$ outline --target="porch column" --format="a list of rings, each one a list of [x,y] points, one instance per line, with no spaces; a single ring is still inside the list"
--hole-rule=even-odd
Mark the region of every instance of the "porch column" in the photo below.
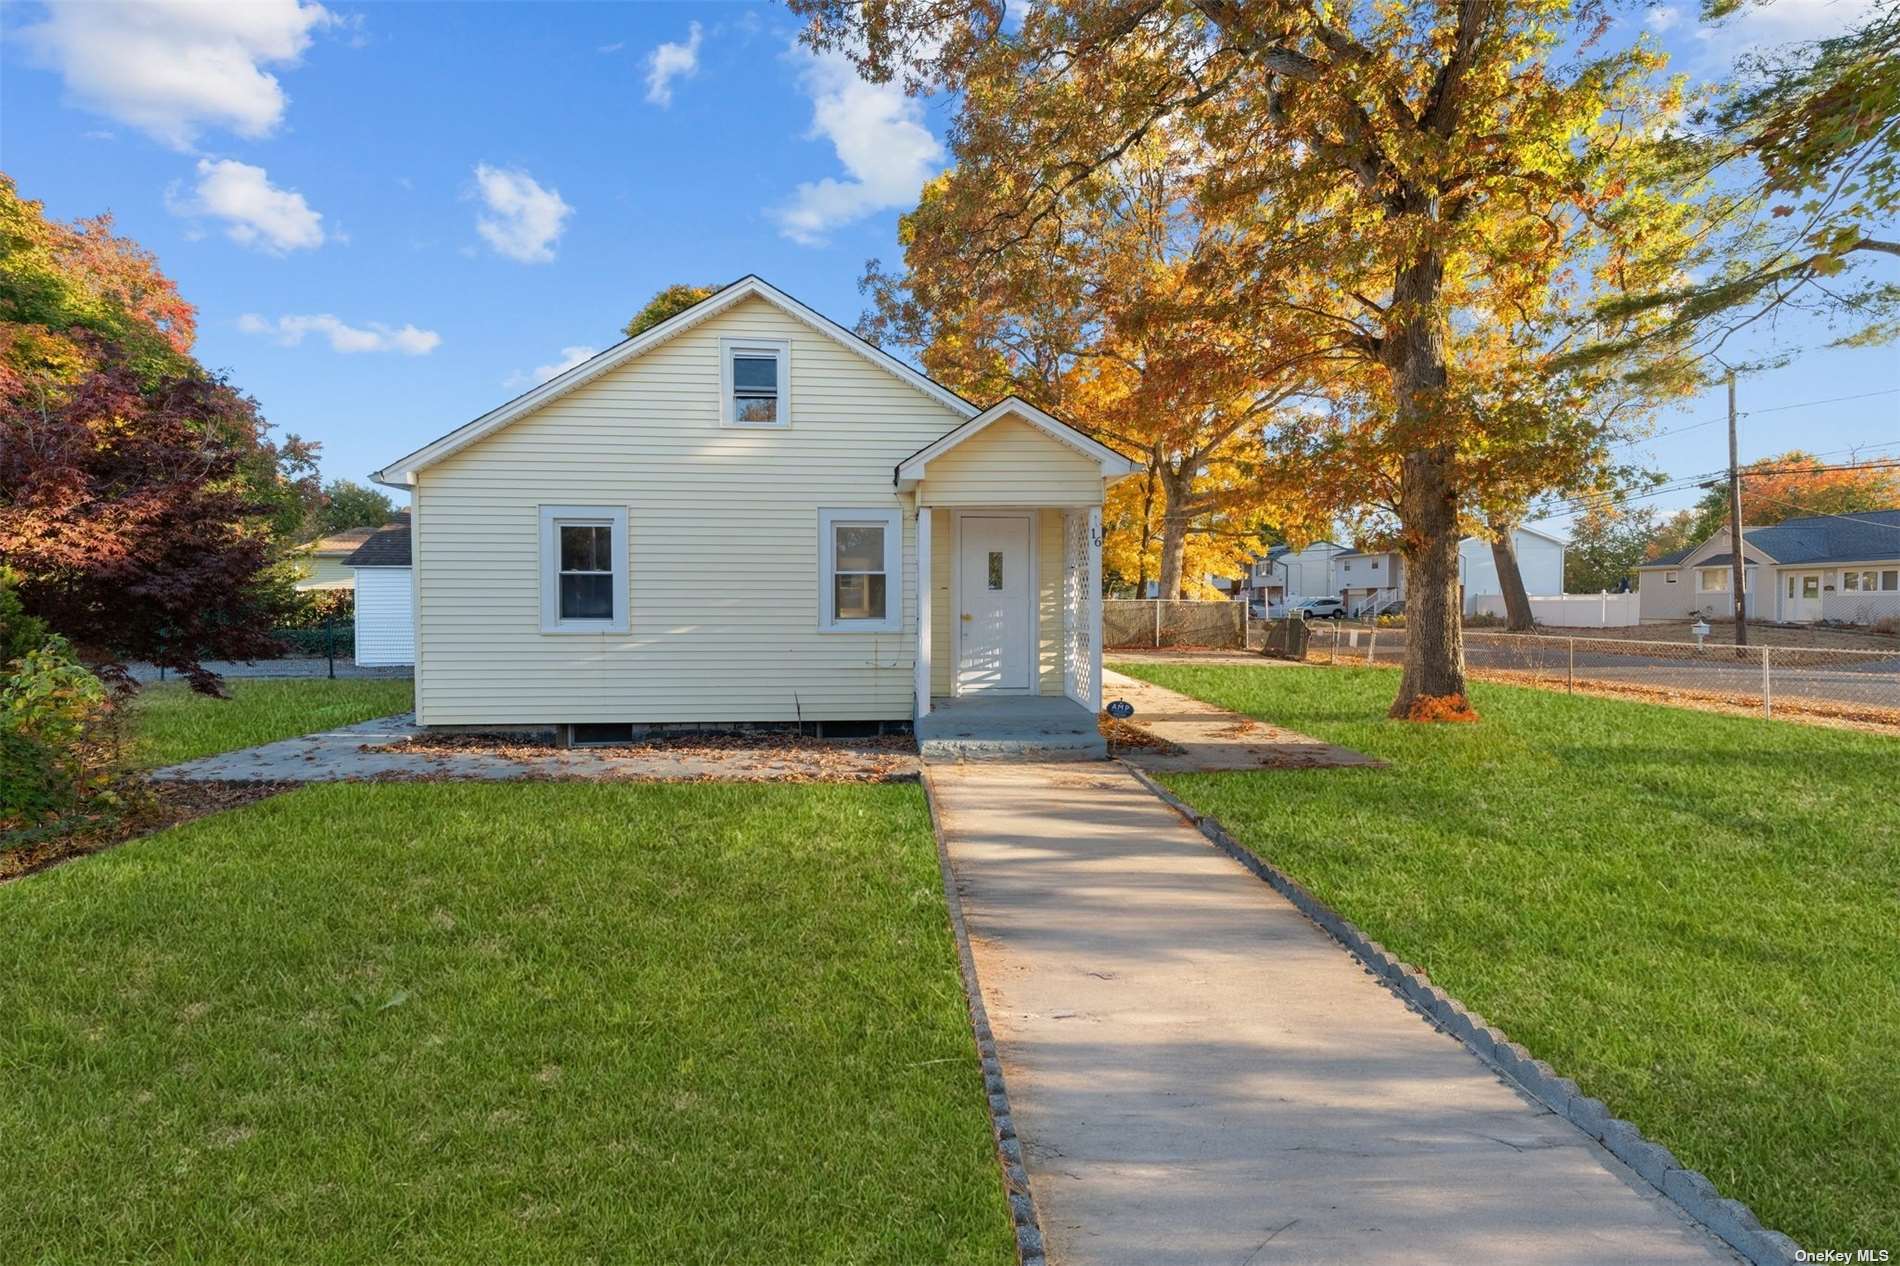
[[[1088,510],[1088,578],[1090,589],[1088,596],[1089,643],[1091,651],[1090,674],[1088,685],[1088,708],[1098,713],[1102,705],[1103,641],[1102,555],[1103,533],[1102,508],[1098,504]]]
[[[916,718],[921,719],[929,714],[931,702],[932,628],[931,608],[932,596],[932,542],[931,533],[933,513],[929,506],[920,505],[917,510],[916,545],[917,571],[917,646],[915,661]]]

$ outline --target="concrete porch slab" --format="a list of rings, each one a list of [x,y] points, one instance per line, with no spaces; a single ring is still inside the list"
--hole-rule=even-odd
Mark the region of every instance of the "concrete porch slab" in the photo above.
[[[933,699],[931,712],[915,724],[919,751],[926,761],[1102,760],[1108,751],[1095,715],[1066,696],[986,695]]]

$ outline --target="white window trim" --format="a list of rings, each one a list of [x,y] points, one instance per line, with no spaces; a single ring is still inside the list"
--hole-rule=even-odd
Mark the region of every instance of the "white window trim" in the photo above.
[[[790,362],[790,341],[783,339],[732,336],[719,339],[721,386],[720,418],[722,427],[744,429],[782,430],[791,427],[792,405]],[[736,419],[734,408],[733,359],[737,354],[760,355],[769,354],[777,357],[778,399],[778,420],[773,422],[744,422]]]
[[[819,512],[819,567],[818,628],[821,633],[881,633],[900,632],[903,624],[902,513],[897,509],[821,508]],[[833,613],[833,595],[835,571],[835,524],[878,524],[884,527],[884,561],[886,580],[886,614],[884,619],[835,619]]]
[[[1674,570],[1669,570],[1665,572],[1665,582],[1669,584],[1674,584],[1678,582],[1678,572]]]
[[[1717,593],[1728,592],[1730,585],[1730,570],[1726,567],[1698,567],[1696,573],[1697,593]],[[1712,575],[1717,582],[1713,584],[1705,583]]]
[[[630,625],[630,576],[627,508],[611,506],[544,505],[539,508],[540,548],[541,630],[543,634],[573,634],[628,633]],[[615,579],[613,616],[602,619],[562,619],[559,615],[559,530],[560,525],[608,525],[612,530],[612,563]]]

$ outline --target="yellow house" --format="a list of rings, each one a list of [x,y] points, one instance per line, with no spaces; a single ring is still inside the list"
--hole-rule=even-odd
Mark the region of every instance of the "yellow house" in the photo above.
[[[299,591],[326,590],[352,590],[355,586],[354,572],[344,561],[376,531],[374,527],[360,527],[329,535],[299,547],[297,562],[301,577],[293,586]]]
[[[1093,739],[1100,700],[1101,509],[1106,485],[1133,472],[1129,459],[1014,397],[981,409],[754,276],[749,277],[387,466],[375,479],[411,492],[417,720],[427,727],[552,729],[576,741],[617,738],[635,726],[815,722],[821,727],[908,722],[985,701],[1026,716],[1062,710]]]

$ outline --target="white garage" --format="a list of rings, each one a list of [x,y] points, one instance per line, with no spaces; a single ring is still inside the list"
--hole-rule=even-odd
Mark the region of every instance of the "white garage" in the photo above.
[[[415,658],[410,516],[406,510],[378,530],[345,560],[355,575],[355,662],[363,666],[412,666]]]

